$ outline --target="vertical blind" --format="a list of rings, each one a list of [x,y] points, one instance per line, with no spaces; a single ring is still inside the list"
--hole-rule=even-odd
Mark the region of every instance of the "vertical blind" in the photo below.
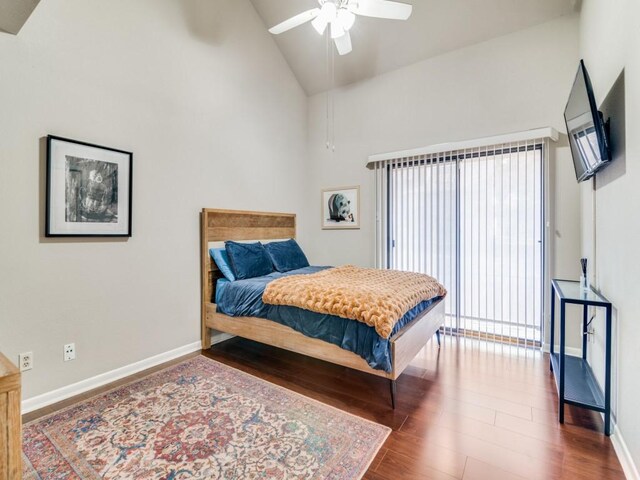
[[[435,277],[447,287],[445,333],[512,343],[528,347],[540,346],[542,340],[544,240],[544,166],[548,145],[544,138],[393,158],[377,161],[373,164],[376,194],[376,267],[425,273]]]

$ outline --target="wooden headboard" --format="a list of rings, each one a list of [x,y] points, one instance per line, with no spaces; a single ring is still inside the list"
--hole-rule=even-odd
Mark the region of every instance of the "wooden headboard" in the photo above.
[[[296,238],[296,218],[295,214],[264,212],[209,209],[204,208],[201,213],[201,261],[202,283],[202,303],[203,313],[206,303],[213,303],[215,283],[222,275],[209,253],[209,243],[214,242],[220,242],[228,240],[243,241]]]

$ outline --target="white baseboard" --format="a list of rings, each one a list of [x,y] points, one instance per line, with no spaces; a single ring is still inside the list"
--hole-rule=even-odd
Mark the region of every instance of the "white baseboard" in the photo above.
[[[582,356],[582,352],[581,348],[571,347],[565,347],[565,351],[566,355],[574,356],[576,357],[580,357]],[[548,353],[550,352],[550,344],[544,342],[543,347],[543,352]],[[554,346],[554,350],[556,353],[559,352],[559,345]]]
[[[623,469],[625,475],[628,480],[640,480],[640,474],[638,469],[625,442],[619,429],[614,424],[613,429],[613,433],[610,438],[616,453]]]
[[[93,389],[107,384],[142,371],[199,350],[201,349],[201,342],[197,341],[169,351],[142,360],[92,377],[75,383],[22,401],[21,405],[22,413],[27,413],[58,402]]]

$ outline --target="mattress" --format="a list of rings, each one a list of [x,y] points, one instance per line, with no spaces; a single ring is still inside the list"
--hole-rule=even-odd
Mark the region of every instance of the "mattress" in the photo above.
[[[296,307],[269,305],[262,302],[262,295],[268,283],[284,276],[314,273],[331,267],[312,266],[283,273],[275,272],[265,276],[231,282],[225,279],[218,280],[216,287],[216,296],[217,312],[232,316],[261,317],[289,327],[309,337],[320,339],[352,352],[366,360],[370,367],[387,372],[392,371],[391,348],[390,341],[379,336],[374,328],[360,322],[336,316],[317,313]],[[410,310],[397,322],[391,336],[410,322],[440,298],[436,298],[422,302]]]

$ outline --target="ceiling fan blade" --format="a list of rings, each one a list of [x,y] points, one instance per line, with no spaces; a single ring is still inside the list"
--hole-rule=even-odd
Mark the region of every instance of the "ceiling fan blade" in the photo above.
[[[317,32],[321,35],[323,35],[328,25],[329,24],[328,19],[323,16],[318,16],[312,21],[312,25]]]
[[[358,0],[350,2],[349,8],[354,14],[365,16],[378,18],[402,20],[407,20],[410,16],[412,12],[412,5],[388,0]]]
[[[352,51],[352,47],[351,38],[348,31],[343,35],[334,39],[335,44],[339,55],[346,55]]]
[[[315,8],[294,16],[269,29],[269,32],[273,34],[279,34],[287,31],[303,24],[316,18],[320,12],[320,8]]]

